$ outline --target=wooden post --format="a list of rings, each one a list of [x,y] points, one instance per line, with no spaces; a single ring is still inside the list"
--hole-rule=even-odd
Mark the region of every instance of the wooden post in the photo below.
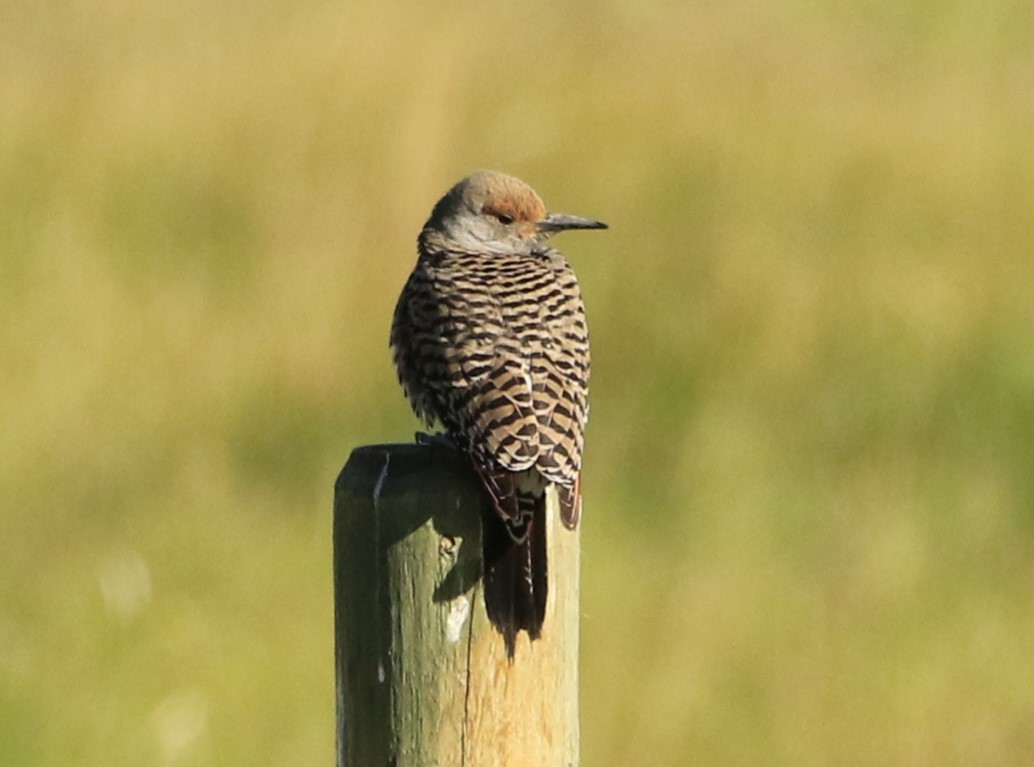
[[[513,661],[508,660],[503,638],[488,622],[481,587],[480,519],[487,502],[484,490],[466,458],[453,449],[422,445],[387,445],[356,448],[339,477],[335,488],[334,541],[338,767],[573,767],[578,764],[578,601],[579,553],[578,534],[561,527],[554,493],[547,506],[549,566],[548,604],[541,638],[533,642],[521,631]]]

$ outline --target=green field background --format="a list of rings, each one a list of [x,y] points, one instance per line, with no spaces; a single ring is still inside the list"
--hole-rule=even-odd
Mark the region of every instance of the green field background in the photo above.
[[[437,197],[473,168],[494,167],[529,180],[552,210],[602,218],[612,229],[557,238],[581,278],[595,345],[585,478],[581,748],[585,767],[640,765],[1034,765],[1034,7],[1027,2],[942,0],[443,3],[46,0],[0,5],[0,764],[35,765],[332,765],[334,752],[330,522],[333,480],[355,445],[409,439],[417,426],[396,383],[386,342],[393,304],[415,257],[415,237]]]

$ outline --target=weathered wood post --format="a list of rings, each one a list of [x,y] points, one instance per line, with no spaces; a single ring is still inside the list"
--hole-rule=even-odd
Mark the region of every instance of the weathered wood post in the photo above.
[[[339,477],[335,488],[334,541],[338,767],[572,767],[578,764],[578,641],[579,535],[562,527],[552,493],[547,507],[549,580],[547,612],[541,638],[531,643],[522,631],[512,663],[507,657],[503,639],[487,621],[481,589],[480,519],[488,499],[467,459],[455,450],[428,445],[387,445],[356,448]]]

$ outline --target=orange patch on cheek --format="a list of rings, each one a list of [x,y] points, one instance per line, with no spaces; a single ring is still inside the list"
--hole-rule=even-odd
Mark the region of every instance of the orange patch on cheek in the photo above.
[[[545,217],[545,208],[536,199],[522,199],[506,198],[497,200],[485,205],[484,212],[490,215],[507,217],[514,221],[520,221],[535,222]]]
[[[521,201],[518,207],[518,212],[514,219],[532,222],[540,220],[545,217],[545,209],[537,199],[533,198]]]
[[[521,218],[515,205],[509,200],[501,200],[490,204],[486,204],[484,208],[484,213],[494,216],[503,217],[507,217],[513,220],[520,220]]]

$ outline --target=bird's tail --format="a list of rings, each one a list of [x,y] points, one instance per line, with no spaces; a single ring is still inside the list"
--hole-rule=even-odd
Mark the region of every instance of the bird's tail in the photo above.
[[[531,639],[538,639],[544,621],[548,587],[547,568],[545,493],[532,495],[517,492],[517,500],[522,512],[517,518],[527,521],[518,528],[508,519],[502,519],[493,509],[484,515],[483,538],[484,583],[486,611],[490,622],[503,635],[508,655],[512,661],[514,655],[517,632],[525,630]]]

